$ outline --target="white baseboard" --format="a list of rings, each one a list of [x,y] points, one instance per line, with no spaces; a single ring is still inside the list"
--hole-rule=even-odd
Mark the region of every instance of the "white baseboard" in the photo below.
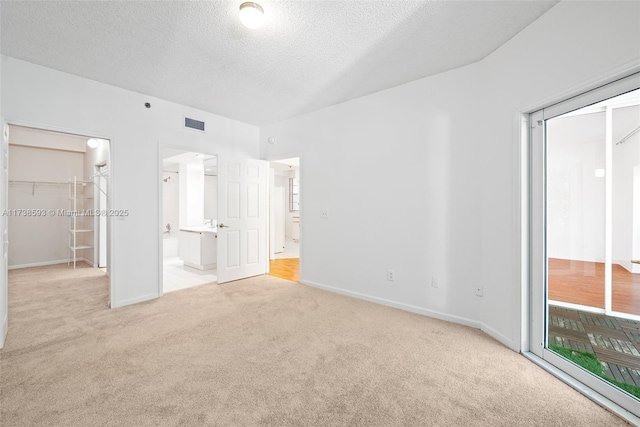
[[[625,262],[626,261],[621,261],[619,262],[614,262],[614,264],[616,263],[623,267],[624,268],[629,272],[633,274],[639,274],[640,272],[640,264],[632,263],[631,261]]]
[[[76,262],[80,261],[84,261],[87,264],[93,267],[93,268],[97,268],[98,267],[96,263],[94,263],[86,258],[79,258],[75,260],[77,261]]]
[[[51,265],[61,264],[70,262],[71,260],[66,259],[62,260],[48,261],[43,262],[24,264],[14,265],[8,266],[8,270],[19,269],[24,268],[35,267]]]
[[[147,301],[158,298],[161,296],[159,293],[154,293],[143,296],[130,299],[127,300],[111,302],[111,308],[119,308],[138,303]]]
[[[520,353],[520,346],[515,346],[513,341],[504,335],[492,328],[483,323],[482,323],[480,328],[482,331],[490,336],[510,349],[516,352]]]
[[[356,298],[403,310],[446,321],[471,327],[480,330],[515,352],[519,352],[520,348],[514,345],[513,341],[501,333],[483,323],[466,318],[406,304],[368,295],[341,289],[309,281],[301,281],[302,284],[344,295]]]
[[[8,313],[7,313],[4,318],[2,322],[2,324],[0,324],[0,349],[3,348],[5,343],[8,332]]]
[[[309,281],[301,281],[302,284],[340,294],[399,309],[450,322],[467,326],[477,329],[481,329],[481,325],[479,322],[466,318],[419,307],[368,295],[341,289]],[[497,338],[501,343],[503,340]]]
[[[8,270],[20,269],[25,268],[44,266],[61,264],[73,262],[73,259],[65,259],[63,260],[59,260],[49,261],[34,263],[14,265],[8,267]],[[86,258],[76,258],[76,263],[80,262],[84,262],[87,264],[95,268],[98,267]]]

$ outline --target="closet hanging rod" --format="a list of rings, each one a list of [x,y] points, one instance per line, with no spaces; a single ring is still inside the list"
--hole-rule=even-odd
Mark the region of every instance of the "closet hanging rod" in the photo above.
[[[624,137],[618,142],[614,145],[618,145],[622,144],[632,137],[634,135],[639,132],[640,132],[640,126],[637,127]]]
[[[11,185],[12,183],[21,184],[26,184],[31,185],[32,192],[32,196],[35,195],[35,190],[37,185],[68,185],[68,182],[62,182],[42,181],[38,181],[16,180],[10,180],[8,181]]]
[[[9,180],[9,183],[13,183],[34,184],[38,184],[59,185],[67,185],[70,183],[68,182],[64,182],[44,181],[39,181],[19,180]]]
[[[98,172],[90,176],[90,179],[92,179],[96,177],[103,177],[108,178],[109,174],[109,172],[107,169],[106,171],[100,172]]]
[[[108,195],[105,190],[101,187],[99,183],[94,181],[94,178],[99,177],[101,177],[108,178],[109,174],[108,170],[102,172],[98,172],[90,176],[91,181],[86,182],[93,183],[96,188],[102,193],[106,196],[108,196]]]

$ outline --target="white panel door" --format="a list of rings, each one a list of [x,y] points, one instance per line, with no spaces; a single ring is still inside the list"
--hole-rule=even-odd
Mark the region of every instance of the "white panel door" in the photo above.
[[[267,216],[267,162],[250,159],[231,159],[220,156],[218,160],[218,231],[217,240],[218,258],[217,262],[218,284],[266,273],[268,264]]]

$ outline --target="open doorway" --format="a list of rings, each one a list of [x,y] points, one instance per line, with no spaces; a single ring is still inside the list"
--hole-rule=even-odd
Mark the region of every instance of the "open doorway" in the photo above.
[[[164,293],[217,282],[217,207],[218,203],[217,190],[217,156],[169,148],[162,148],[162,178],[161,185],[162,227],[160,231],[162,238],[162,256],[163,274],[162,289]]]
[[[18,281],[33,283],[50,288],[44,281],[67,280],[81,277],[100,290],[94,294],[98,298],[106,298],[109,305],[109,264],[108,217],[110,140],[88,136],[58,132],[13,125],[9,125],[8,156],[8,238],[10,242],[8,254],[9,285]]]
[[[274,161],[270,163],[271,172],[270,199],[270,228],[271,232],[270,247],[270,274],[279,277],[298,282],[299,281],[300,247],[301,238],[300,231],[301,220],[300,161],[299,157]]]

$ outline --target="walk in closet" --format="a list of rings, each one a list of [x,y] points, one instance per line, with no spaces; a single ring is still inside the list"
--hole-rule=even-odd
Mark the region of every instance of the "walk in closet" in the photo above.
[[[100,255],[106,255],[106,241],[101,241],[100,227],[105,228],[108,224],[95,214],[107,205],[101,195],[107,193],[105,174],[102,170],[108,161],[109,142],[88,137],[15,126],[11,126],[9,144],[9,171],[8,210],[9,248],[8,259],[9,269],[13,269],[65,263],[70,268],[99,267]]]

